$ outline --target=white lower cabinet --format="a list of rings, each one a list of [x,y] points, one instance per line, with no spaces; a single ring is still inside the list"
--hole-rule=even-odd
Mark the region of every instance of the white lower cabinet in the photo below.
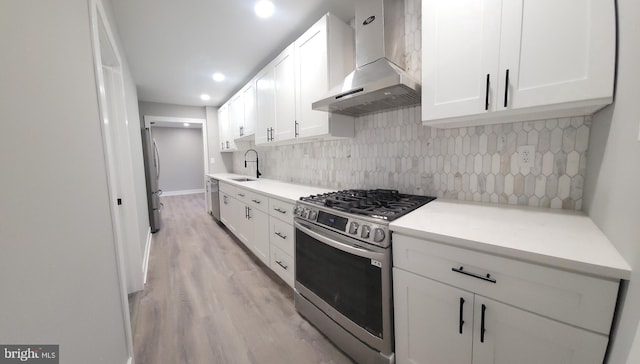
[[[418,275],[394,268],[394,291],[396,347],[397,362],[417,364],[471,364],[588,364],[602,363],[608,340],[605,335],[595,333],[558,322]]]
[[[269,219],[271,260],[270,265],[271,269],[279,275],[287,284],[293,288],[294,284],[294,237],[293,216],[294,204],[273,198],[269,198],[269,203]]]
[[[394,268],[393,273],[395,320],[396,354],[398,363],[468,364],[472,362],[473,304],[474,294],[398,269]]]
[[[248,219],[250,227],[253,233],[252,239],[249,241],[248,246],[252,251],[264,264],[269,265],[270,260],[269,253],[269,240],[268,236],[269,230],[269,218],[267,214],[257,209],[248,206]]]
[[[256,256],[286,282],[290,287],[294,287],[294,241],[293,212],[295,204],[287,200],[282,200],[265,196],[253,190],[249,190],[229,183],[220,182],[220,190],[221,222]]]
[[[270,265],[269,244],[269,218],[268,214],[255,206],[261,203],[267,204],[268,198],[223,182],[220,185],[220,190],[221,222],[248,248],[266,265]]]
[[[395,327],[397,363],[430,364],[590,364],[603,363],[616,302],[619,282],[519,261],[398,234],[394,234],[393,254],[394,260],[393,274]]]

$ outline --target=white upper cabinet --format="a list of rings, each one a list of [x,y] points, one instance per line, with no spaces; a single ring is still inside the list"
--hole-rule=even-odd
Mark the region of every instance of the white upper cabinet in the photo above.
[[[238,92],[237,94],[233,96],[229,102],[229,125],[233,135],[233,139],[238,139],[242,137],[242,133],[244,126],[244,107],[243,98],[242,92]]]
[[[354,68],[354,40],[353,29],[331,14],[326,14],[291,45],[289,46],[258,74],[255,79],[255,109],[256,115],[255,144],[277,143],[289,143],[304,139],[311,140],[335,137],[353,137],[355,133],[354,128],[354,119],[347,116],[312,110],[312,103],[326,96],[332,87],[338,86]],[[245,122],[247,117],[247,112],[245,108]]]
[[[422,110],[423,120],[432,120],[478,114],[495,108],[495,97],[497,81],[500,35],[500,2],[495,0],[458,0],[454,1],[428,0],[422,2],[423,35],[422,58],[423,69],[422,92]]]
[[[275,101],[274,78],[274,70],[272,65],[268,65],[255,77],[256,99],[256,112],[257,116],[256,121],[255,140],[255,144],[258,145],[267,143],[271,141],[271,132],[275,126]]]
[[[275,107],[275,129],[272,133],[271,139],[277,141],[289,140],[295,138],[295,66],[293,45],[290,45],[277,57],[273,64],[274,70],[274,85]]]
[[[219,132],[220,148],[221,152],[231,152],[237,150],[234,141],[233,135],[233,131],[231,128],[229,114],[229,104],[226,104],[219,108],[218,113]]]
[[[612,102],[615,64],[615,2],[603,0],[423,0],[422,5],[422,91],[422,118],[425,125],[448,127],[590,114]]]
[[[242,137],[246,137],[254,135],[255,131],[256,119],[256,97],[255,80],[250,81],[242,91],[242,95],[244,111],[243,115],[244,117],[243,121],[244,121],[243,127],[240,133]]]
[[[252,79],[242,90],[232,97],[229,103],[230,127],[233,132],[233,138],[236,140],[242,140],[254,135],[256,113],[255,106],[255,89],[254,82]]]
[[[331,88],[339,85],[354,68],[353,41],[353,29],[348,26],[331,14],[326,14],[299,38],[294,43],[295,50],[296,102],[296,124],[295,137],[304,138],[328,135],[336,137],[354,137],[354,121],[352,117],[313,110],[312,103],[325,97]]]

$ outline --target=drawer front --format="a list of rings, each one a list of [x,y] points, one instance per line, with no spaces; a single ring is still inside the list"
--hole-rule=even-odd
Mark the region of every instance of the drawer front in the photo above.
[[[269,198],[263,195],[251,191],[239,191],[245,195],[245,201],[248,205],[268,214],[269,212],[268,208],[269,202]]]
[[[294,284],[294,271],[293,258],[289,255],[285,253],[280,249],[276,247],[272,247],[271,251],[271,255],[270,266],[272,270],[286,282],[289,286],[293,288]]]
[[[479,252],[431,241],[419,239],[398,234],[393,234],[393,262],[395,267],[482,295],[486,297],[564,322],[609,335],[619,287],[619,281],[608,280]]]
[[[286,253],[292,256],[294,255],[294,230],[293,225],[288,224],[278,219],[271,216],[270,219],[270,240],[271,244],[276,246]]]
[[[220,192],[229,194],[230,195],[234,193],[235,191],[235,187],[232,185],[228,183],[221,181],[220,180],[219,187]]]
[[[248,195],[249,197],[250,192],[242,188],[236,187],[238,186],[233,186],[231,195],[235,198],[243,202],[247,203],[248,199],[249,201]]]
[[[293,212],[296,204],[290,202],[286,202],[278,199],[270,198],[269,201],[269,211],[270,215],[276,217],[289,224],[293,225],[293,220],[294,216]]]

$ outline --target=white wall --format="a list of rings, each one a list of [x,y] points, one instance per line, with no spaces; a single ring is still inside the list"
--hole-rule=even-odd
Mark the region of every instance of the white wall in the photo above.
[[[202,129],[198,128],[170,127],[152,127],[152,133],[157,143],[160,159],[160,169],[159,188],[165,193],[195,190],[204,190],[204,155]]]
[[[618,318],[618,328],[612,343],[609,364],[638,363],[628,356],[631,349],[639,352],[640,339],[634,340],[640,321],[640,145],[639,137],[640,117],[640,48],[640,27],[637,20],[640,16],[640,2],[633,0],[618,0],[618,35],[619,47],[616,91],[614,104],[596,115],[593,120],[589,151],[589,161],[585,186],[585,210],[632,266],[633,272],[621,313]]]
[[[125,363],[128,357],[115,253],[91,45],[88,0],[45,2],[34,0],[3,0],[0,4],[0,80],[0,164],[2,171],[0,182],[0,288],[2,292],[0,315],[0,343],[28,344],[35,343],[59,344],[64,363],[73,364],[96,363],[114,364]]]

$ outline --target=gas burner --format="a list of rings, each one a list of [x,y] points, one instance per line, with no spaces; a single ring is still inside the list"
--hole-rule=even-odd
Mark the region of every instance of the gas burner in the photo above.
[[[379,189],[369,190],[352,189],[300,198],[301,200],[310,203],[353,214],[368,216],[368,217],[390,221],[410,212],[435,199],[434,197],[404,194],[399,193],[397,190]]]

